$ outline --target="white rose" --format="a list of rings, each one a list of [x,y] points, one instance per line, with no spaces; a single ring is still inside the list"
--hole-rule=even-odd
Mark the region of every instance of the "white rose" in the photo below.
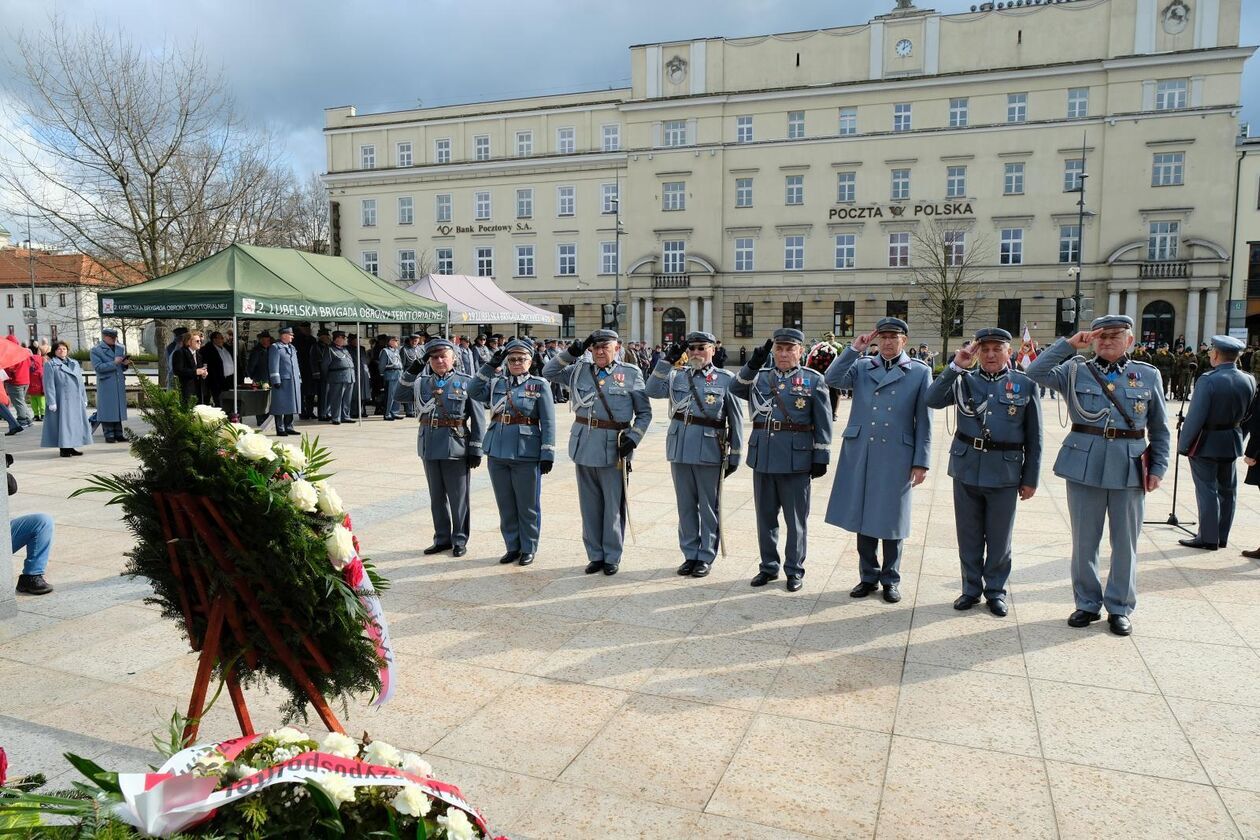
[[[396,768],[400,766],[402,761],[402,755],[400,751],[388,743],[381,741],[374,741],[365,748],[364,760],[371,764]]]
[[[232,777],[238,780],[247,778],[259,772],[259,770],[249,765],[241,763],[234,763],[232,766]]]
[[[414,753],[408,752],[404,752],[402,760],[401,769],[408,773],[427,778],[431,778],[433,773],[433,769],[430,763]]]
[[[220,438],[227,442],[234,442],[241,437],[245,435],[252,434],[254,430],[249,426],[239,423],[228,423],[223,426],[220,431]]]
[[[432,807],[432,803],[429,797],[419,785],[409,784],[401,788],[390,804],[401,814],[418,818],[422,818],[428,815]]]
[[[320,751],[343,758],[354,758],[358,755],[359,745],[354,739],[340,733],[329,733],[320,746]]]
[[[339,774],[330,772],[314,778],[314,782],[333,803],[336,808],[344,803],[351,802],[355,799],[356,789],[347,778]]]
[[[271,737],[275,738],[280,744],[293,744],[302,741],[308,740],[308,736],[304,733],[292,727],[284,727],[270,733]]]
[[[270,442],[265,435],[258,433],[252,433],[240,437],[236,442],[235,448],[240,455],[246,459],[255,461],[272,459],[273,455]]]
[[[290,444],[276,444],[273,448],[276,454],[280,456],[286,467],[297,472],[304,470],[307,464],[307,459],[300,447]]]
[[[215,406],[203,405],[196,405],[193,409],[193,416],[205,425],[214,425],[227,420],[227,414],[220,408]]]
[[[318,492],[318,508],[321,513],[331,518],[340,519],[344,517],[345,512],[339,494],[324,481],[320,481],[315,485]]]
[[[342,569],[355,555],[352,533],[341,525],[336,525],[331,533],[326,539],[326,549],[330,560],[334,568],[338,570]]]
[[[445,814],[437,818],[437,822],[445,828],[447,840],[476,840],[476,830],[469,820],[464,812],[452,806]]]
[[[301,479],[296,479],[289,485],[288,494],[290,499],[299,510],[306,512],[314,512],[317,508],[318,495],[315,487],[308,481]]]

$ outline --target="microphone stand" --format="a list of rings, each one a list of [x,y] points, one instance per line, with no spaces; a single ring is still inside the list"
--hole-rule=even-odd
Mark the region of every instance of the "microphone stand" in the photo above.
[[[1163,521],[1152,520],[1143,522],[1143,524],[1164,525],[1182,530],[1189,536],[1193,537],[1197,535],[1197,531],[1187,526],[1197,526],[1197,522],[1181,522],[1176,513],[1179,482],[1180,455],[1177,450],[1177,438],[1184,422],[1185,399],[1183,395],[1178,412],[1176,426],[1177,435],[1173,436],[1171,448],[1174,461],[1174,475],[1172,501],[1172,509],[1167,519]]]

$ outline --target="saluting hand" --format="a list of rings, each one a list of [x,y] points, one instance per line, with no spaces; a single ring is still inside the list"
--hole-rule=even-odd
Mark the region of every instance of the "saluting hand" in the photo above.
[[[928,471],[926,468],[918,467],[912,467],[911,476],[912,487],[916,487],[923,483],[926,477]]]
[[[493,368],[497,369],[502,366],[507,354],[506,349],[501,349],[492,355],[489,363]]]
[[[768,358],[773,346],[773,339],[767,339],[765,343],[760,347],[755,349],[749,359],[748,366],[753,370],[758,370],[763,367]]]
[[[968,369],[974,365],[977,355],[972,342],[968,341],[957,351],[952,362],[959,368]]]
[[[587,346],[583,341],[576,340],[570,344],[567,350],[568,353],[572,358],[577,359],[581,358]]]
[[[1090,346],[1095,339],[1102,333],[1102,329],[1094,330],[1080,331],[1068,339],[1070,345],[1076,349],[1084,349]]]
[[[865,351],[874,339],[876,334],[875,329],[869,332],[858,336],[854,339],[852,346],[854,350],[860,353]]]
[[[672,365],[679,361],[683,355],[684,349],[681,343],[675,342],[670,344],[665,353],[664,357],[667,362]]]

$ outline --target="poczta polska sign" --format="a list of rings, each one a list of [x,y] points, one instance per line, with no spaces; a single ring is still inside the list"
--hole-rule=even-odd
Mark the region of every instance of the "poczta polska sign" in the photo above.
[[[965,217],[974,215],[972,202],[948,202],[946,203],[928,203],[833,207],[829,211],[829,220],[893,219],[915,219],[927,217]]]

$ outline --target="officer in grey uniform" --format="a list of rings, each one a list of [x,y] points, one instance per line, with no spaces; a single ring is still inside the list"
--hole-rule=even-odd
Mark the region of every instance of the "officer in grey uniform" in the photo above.
[[[554,463],[556,420],[550,385],[544,378],[529,374],[533,351],[529,341],[513,338],[478,371],[470,387],[470,397],[491,410],[491,420],[483,442],[506,550],[499,563],[533,564],[538,549],[541,523],[541,476],[550,473]]]
[[[829,523],[857,534],[860,581],[850,592],[851,597],[866,597],[882,585],[885,602],[899,602],[900,564],[903,540],[909,536],[911,525],[911,490],[925,480],[930,460],[931,418],[926,397],[933,374],[925,361],[907,356],[908,324],[899,318],[887,317],[878,321],[874,330],[860,336],[837,356],[826,371],[827,386],[851,391],[852,403],[835,480],[825,519]],[[878,348],[875,356],[862,357],[868,347]],[[877,555],[882,540],[882,567]]]
[[[482,459],[482,438],[485,427],[485,407],[470,396],[473,377],[455,370],[456,359],[454,343],[444,338],[435,338],[424,347],[430,372],[424,373],[424,362],[414,361],[401,378],[401,384],[412,388],[420,424],[417,449],[424,466],[434,527],[434,543],[422,551],[427,556],[450,549],[456,558],[465,555],[470,526],[469,483],[471,469],[479,467]]]
[[[301,412],[301,379],[296,347],[293,343],[294,328],[286,325],[279,330],[279,340],[268,348],[268,375],[271,386],[270,411],[275,420],[276,436],[281,436],[298,434],[293,425],[294,415]]]
[[[804,335],[799,329],[781,328],[749,357],[730,389],[737,397],[748,399],[752,424],[746,462],[753,471],[754,503],[758,529],[760,568],[750,585],[758,588],[778,578],[780,566],[778,547],[779,513],[781,509],[787,532],[783,563],[788,591],[796,592],[802,588],[807,545],[807,520],[810,508],[810,481],[826,474],[832,430],[828,391],[820,374],[802,366]],[[773,351],[773,363],[766,363]]]
[[[1130,616],[1136,604],[1136,546],[1145,508],[1145,493],[1157,489],[1168,466],[1170,440],[1161,379],[1155,366],[1132,360],[1127,353],[1134,341],[1132,319],[1123,315],[1107,315],[1093,320],[1090,330],[1059,339],[1025,370],[1030,379],[1065,395],[1072,423],[1054,466],[1055,474],[1065,479],[1073,542],[1071,571],[1076,609],[1068,619],[1069,626],[1084,627],[1099,619],[1101,607],[1106,607],[1111,632],[1123,636],[1132,633]],[[1099,577],[1098,554],[1105,519],[1110,521],[1111,557],[1110,570],[1105,593]],[[1096,356],[1088,362],[1074,353],[1093,344]]]
[[[335,425],[339,425],[344,421],[349,421],[350,415],[346,408],[346,395],[353,386],[354,370],[354,361],[346,342],[346,332],[338,330],[332,333],[333,342],[321,359],[321,375],[326,388],[327,406],[325,418]]]
[[[107,327],[101,330],[102,340],[91,348],[89,358],[97,377],[97,398],[96,421],[100,423],[107,443],[126,443],[123,422],[127,419],[126,372],[131,365],[131,360],[123,344],[118,341],[119,330]]]
[[[407,369],[418,360],[423,363],[424,357],[424,349],[421,342],[421,336],[417,333],[413,333],[408,336],[406,341],[399,351],[403,371]],[[397,392],[397,398],[404,410],[406,418],[410,418],[415,416],[412,388],[400,387]]]
[[[622,557],[628,501],[625,494],[632,454],[651,423],[651,409],[640,368],[617,361],[621,343],[617,332],[603,328],[590,334],[584,341],[576,341],[544,366],[543,377],[568,386],[575,418],[571,428],[568,452],[576,470],[585,549],[588,557],[587,575],[602,571],[607,575],[616,575]],[[590,350],[590,361],[583,358]]]
[[[1200,377],[1191,398],[1190,407],[1178,436],[1178,453],[1189,456],[1198,509],[1198,532],[1194,538],[1178,540],[1182,546],[1211,550],[1226,547],[1235,512],[1237,483],[1236,462],[1243,453],[1243,422],[1255,394],[1256,384],[1251,375],[1240,370],[1236,361],[1246,347],[1242,340],[1219,334],[1211,339],[1210,363],[1213,367]]]
[[[927,405],[935,409],[955,406],[957,430],[950,449],[949,474],[953,479],[953,495],[962,577],[962,594],[953,602],[956,610],[968,610],[979,603],[982,593],[992,614],[1007,616],[1006,585],[1012,567],[1012,538],[1017,502],[1032,498],[1037,489],[1042,447],[1042,421],[1037,386],[1026,374],[1010,368],[1011,333],[999,328],[983,328],[957,354],[928,390]]]
[[[649,398],[668,398],[670,423],[666,444],[666,455],[671,465],[679,518],[679,539],[684,561],[676,573],[696,577],[707,576],[716,557],[720,532],[720,499],[723,480],[737,469],[742,452],[743,414],[740,401],[731,390],[735,375],[712,364],[717,339],[710,333],[697,331],[686,335],[687,369],[675,370],[673,365],[682,358],[684,344],[672,344],[648,378],[646,389]]]

